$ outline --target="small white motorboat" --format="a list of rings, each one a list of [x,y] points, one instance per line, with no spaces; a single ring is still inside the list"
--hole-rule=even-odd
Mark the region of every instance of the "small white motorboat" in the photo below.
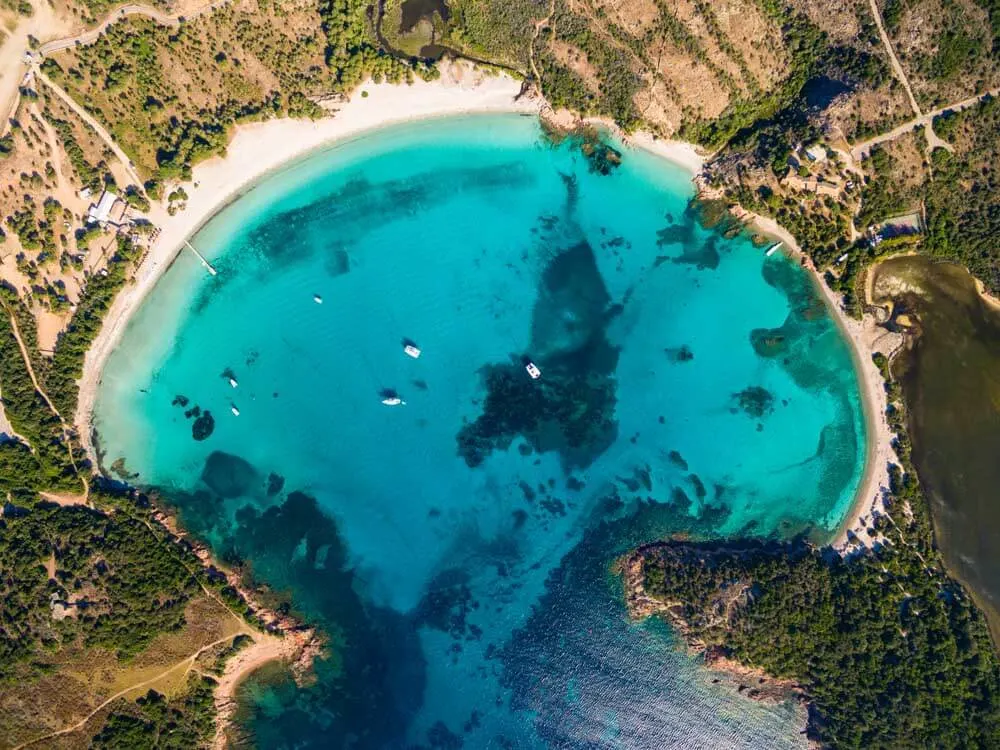
[[[313,301],[317,304],[323,304],[323,300],[321,296],[318,294],[314,294],[313,299]]]
[[[234,405],[232,405],[231,408],[231,412],[232,412],[234,416],[239,416],[240,412],[238,408]]]
[[[770,247],[765,253],[766,257],[771,257],[775,253],[782,247],[783,243],[781,240]]]
[[[526,371],[532,379],[539,379],[541,376],[541,372],[539,368],[532,361],[528,361],[525,366]]]
[[[234,389],[238,387],[238,383],[236,379],[233,377],[229,377],[228,380],[230,385]]]
[[[401,399],[395,389],[387,388],[381,390],[380,395],[382,404],[388,406],[403,406],[407,403]]]
[[[404,353],[408,356],[412,358],[417,359],[421,356],[421,350],[416,346],[412,344],[405,344],[404,347]]]

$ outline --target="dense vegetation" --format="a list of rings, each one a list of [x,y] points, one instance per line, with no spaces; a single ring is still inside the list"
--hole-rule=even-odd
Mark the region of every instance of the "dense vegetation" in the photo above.
[[[57,410],[67,418],[72,418],[76,409],[79,390],[77,381],[82,375],[84,358],[94,339],[100,331],[103,319],[119,291],[124,285],[142,249],[125,237],[119,235],[117,252],[109,259],[103,272],[89,276],[80,294],[75,311],[68,325],[59,335],[45,379],[45,389]]]
[[[799,680],[815,706],[811,727],[823,744],[841,748],[952,747],[997,747],[1000,743],[1000,670],[983,617],[958,585],[938,572],[930,572],[917,555],[901,541],[874,554],[829,562],[816,550],[796,550],[793,545],[746,547],[737,554],[696,544],[685,550],[662,550],[647,557],[646,582],[649,589],[665,599],[681,599],[696,636],[725,646],[737,660],[764,668],[771,675]],[[745,583],[756,590],[750,605],[737,609],[728,628],[709,625],[702,615],[721,588]]]
[[[142,651],[156,634],[180,628],[184,621],[184,608],[198,587],[184,563],[182,549],[158,543],[143,522],[124,513],[108,514],[81,506],[63,507],[41,501],[27,507],[31,496],[23,496],[21,510],[7,513],[0,522],[3,538],[0,553],[2,594],[5,604],[0,613],[0,680],[21,679],[47,671],[59,651],[75,644],[110,649],[124,659]],[[65,604],[72,614],[60,619],[53,618],[53,602]],[[50,578],[43,563],[51,556],[54,560],[55,576]]]
[[[958,113],[950,113],[934,120],[936,133],[957,145],[953,154],[939,148],[932,154],[934,178],[927,184],[926,199],[928,223],[927,248],[932,254],[962,263],[994,293],[1000,292],[1000,150],[1000,100],[988,97],[982,104]]]
[[[366,78],[401,82],[412,78],[414,72],[431,75],[424,64],[407,65],[378,49],[367,16],[368,5],[358,0],[326,0],[315,8],[285,9],[281,4],[264,2],[221,8],[193,23],[183,23],[176,29],[160,26],[148,19],[134,17],[111,26],[97,41],[46,60],[42,69],[103,121],[153,187],[162,180],[190,177],[191,166],[207,157],[224,152],[235,124],[276,116],[317,117],[324,112],[310,97],[349,91]],[[76,157],[74,167],[86,183],[91,179],[87,166]]]
[[[79,491],[82,486],[74,467],[73,446],[64,434],[61,422],[35,387],[30,377],[21,349],[15,336],[14,322],[19,319],[17,312],[22,303],[17,294],[10,286],[0,283],[0,386],[2,392],[4,411],[13,429],[27,444],[17,440],[0,442],[0,490],[43,489]],[[30,346],[30,338],[24,345]]]

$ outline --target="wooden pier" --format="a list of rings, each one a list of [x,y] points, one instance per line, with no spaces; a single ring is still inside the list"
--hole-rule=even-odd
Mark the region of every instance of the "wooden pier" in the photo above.
[[[184,245],[192,252],[193,252],[211,276],[217,275],[217,271],[193,245],[187,240],[185,240]]]

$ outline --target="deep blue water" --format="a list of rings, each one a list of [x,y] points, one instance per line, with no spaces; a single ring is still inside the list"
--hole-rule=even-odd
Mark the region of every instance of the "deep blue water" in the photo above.
[[[610,564],[632,545],[680,532],[696,535],[830,533],[848,509],[862,469],[865,439],[856,381],[848,350],[804,273],[792,262],[700,225],[688,173],[647,153],[631,151],[609,176],[594,171],[576,147],[545,143],[533,118],[492,116],[434,121],[381,131],[317,154],[266,180],[218,215],[194,240],[220,271],[210,279],[187,254],[179,258],[131,324],[105,371],[95,419],[106,467],[122,458],[137,482],[163,489],[189,528],[229,561],[241,563],[331,637],[330,658],[318,664],[316,684],[302,690],[273,670],[243,688],[242,722],[259,747],[512,747],[801,747],[802,714],[792,705],[763,706],[744,699],[677,649],[663,623],[629,624]],[[384,389],[396,390],[406,406],[382,406]],[[419,360],[403,355],[404,338],[422,347]],[[536,382],[523,369],[526,355],[543,370]]]

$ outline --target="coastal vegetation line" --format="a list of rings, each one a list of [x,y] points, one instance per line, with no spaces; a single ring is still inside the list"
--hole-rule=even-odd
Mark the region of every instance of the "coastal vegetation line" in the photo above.
[[[694,116],[683,135],[720,152],[708,172],[729,199],[775,218],[789,227],[820,268],[830,268],[827,281],[846,294],[848,308],[860,315],[864,309],[859,289],[870,263],[902,244],[965,263],[995,292],[998,283],[996,254],[988,244],[996,214],[996,104],[990,99],[960,115],[943,115],[933,126],[956,150],[936,149],[927,162],[932,179],[913,184],[913,153],[923,167],[922,149],[904,138],[874,151],[859,167],[872,177],[857,191],[841,188],[842,200],[816,193],[802,212],[803,193],[788,186],[787,173],[802,177],[788,161],[798,143],[824,137],[813,122],[801,118],[803,88],[815,75],[846,66],[808,17],[792,11],[793,23],[779,34],[794,54],[790,75],[776,94],[759,102],[746,93],[721,114]],[[346,12],[321,10],[326,44],[303,45],[311,57],[293,59],[269,29],[282,17],[274,9],[261,12],[266,21],[234,15],[230,28],[244,29],[246,43],[255,34],[277,47],[268,53],[290,68],[279,76],[278,97],[263,96],[236,76],[223,76],[227,103],[163,125],[157,124],[186,94],[158,98],[168,79],[144,80],[133,64],[136,42],[170,47],[196,61],[205,60],[203,27],[189,24],[174,37],[146,21],[111,25],[103,43],[45,63],[45,70],[109,124],[124,123],[114,132],[141,171],[146,184],[132,187],[156,201],[168,181],[191,178],[193,164],[225,149],[232,125],[267,115],[320,116],[319,105],[309,97],[332,87],[349,93],[367,74],[401,81],[413,74],[401,61],[385,59],[367,37],[364,6],[351,3]],[[583,112],[610,116],[627,129],[645,123],[637,98],[642,80],[634,74],[635,59],[644,64],[657,38],[705,63],[717,85],[730,92],[751,91],[761,71],[727,70],[705,50],[726,46],[714,25],[706,38],[693,35],[672,11],[661,9],[656,28],[640,40],[614,21],[595,27],[595,7],[558,3],[541,35],[546,42],[540,54],[540,84],[549,101]],[[6,444],[0,454],[12,499],[22,490],[78,493],[82,485],[71,462],[82,457],[31,384],[23,359],[8,337],[0,372],[6,414],[22,440]],[[30,345],[29,356],[38,359],[44,389],[62,414],[72,414],[81,361],[120,282],[110,282],[102,294],[99,273],[89,279],[67,332],[59,338],[51,365]],[[531,6],[510,5],[497,20],[495,7],[457,3],[453,35],[465,34],[471,50],[522,66],[528,49],[523,31],[540,15]],[[929,233],[872,248],[863,238],[851,241],[851,226],[866,227],[923,201]],[[958,33],[922,71],[917,96],[931,101],[950,92],[956,65],[979,65],[989,45],[979,45],[971,63],[952,50],[967,43]],[[35,217],[41,201],[18,206],[17,221],[7,223],[23,249],[38,232],[45,248],[59,246],[55,235],[50,242]],[[847,70],[874,90],[891,89],[884,61],[871,49],[860,72]],[[30,342],[35,325],[16,289],[4,308],[17,319],[22,339]],[[662,71],[650,74],[671,101],[688,101]],[[292,68],[319,68],[316,89],[306,92]],[[91,97],[98,81],[121,87],[114,102]],[[859,136],[899,120],[891,116],[872,125],[858,120],[854,133]],[[125,265],[108,267],[126,273],[137,249],[119,246],[113,257],[129,258]],[[764,2],[762,13],[776,21],[791,8]],[[583,52],[588,66],[580,67],[564,54],[567,47]],[[924,524],[911,533],[931,549],[929,525]],[[221,70],[240,65],[214,56]],[[422,62],[416,72],[433,77],[432,69]],[[859,220],[852,215],[856,206],[868,212]],[[980,189],[966,189],[972,175]],[[599,92],[587,76],[595,71]],[[807,176],[824,169],[806,166]]]

